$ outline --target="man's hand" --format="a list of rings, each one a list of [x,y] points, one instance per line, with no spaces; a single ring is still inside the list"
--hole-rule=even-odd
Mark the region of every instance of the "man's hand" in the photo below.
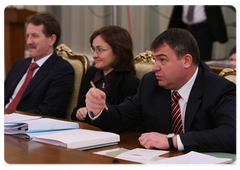
[[[148,149],[156,148],[161,149],[169,149],[170,147],[168,142],[167,135],[155,132],[151,132],[149,133],[145,133],[140,136],[139,139],[140,144],[144,147]]]
[[[105,103],[106,98],[106,94],[102,91],[98,89],[91,88],[91,90],[90,88],[86,95],[86,101],[85,99],[86,105],[86,106],[88,110],[89,111],[93,112],[93,115],[96,116],[106,107],[106,101]]]

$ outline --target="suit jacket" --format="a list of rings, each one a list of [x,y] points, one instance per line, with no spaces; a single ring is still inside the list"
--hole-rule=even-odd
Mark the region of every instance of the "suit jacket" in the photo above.
[[[74,87],[74,70],[70,64],[65,60],[60,57],[54,52],[39,69],[38,71],[32,79],[29,84],[22,96],[16,110],[45,115],[63,118],[65,118],[66,112],[65,112],[72,92]],[[9,72],[6,78],[5,83],[5,95],[4,106],[8,103],[17,85],[28,68],[31,62],[32,58],[28,57],[30,58],[22,59],[17,61]]]
[[[236,88],[235,84],[209,71],[209,67],[205,63],[200,63],[198,73],[190,94],[187,105],[185,115],[185,133],[180,135],[185,151],[193,150],[200,151],[213,151],[236,152]],[[157,132],[165,134],[171,133],[171,90],[167,90],[159,86],[155,76],[154,72],[150,72],[142,78],[136,95],[130,98],[118,106],[112,106],[108,104],[109,112],[104,110],[98,118],[93,121],[88,117],[87,119],[89,123],[99,127],[104,130],[117,132],[120,131],[131,130],[131,128],[142,123],[145,125],[145,132]]]
[[[224,43],[228,41],[228,39],[225,22],[224,21],[220,6],[204,6],[207,18],[207,25],[209,28],[211,33],[212,34],[208,36],[212,36],[214,41],[219,41],[220,43]],[[169,28],[186,28],[186,24],[182,21],[182,18],[183,6],[174,6],[171,18],[169,24]]]
[[[106,102],[110,104],[116,105],[122,103],[126,97],[131,96],[136,94],[137,90],[140,80],[136,77],[130,73],[126,72],[125,73],[121,72],[115,72],[113,81],[106,95]],[[81,92],[80,99],[76,108],[73,110],[72,115],[72,120],[78,120],[76,117],[76,111],[81,107],[85,107],[86,105],[85,100],[85,96],[88,91],[91,87],[90,82],[94,80],[97,70],[98,69],[94,67],[90,67],[87,72],[84,80],[83,85]]]

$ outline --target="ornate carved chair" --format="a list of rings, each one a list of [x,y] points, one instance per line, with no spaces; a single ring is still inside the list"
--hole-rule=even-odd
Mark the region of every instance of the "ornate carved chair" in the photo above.
[[[152,52],[148,50],[142,53],[140,53],[134,58],[134,62],[136,73],[136,78],[137,76],[140,80],[143,76],[143,75],[153,70],[152,69],[152,68],[155,63],[155,61],[152,55]]]
[[[75,72],[74,81],[74,90],[71,96],[68,106],[66,115],[66,119],[71,119],[71,114],[73,110],[77,105],[78,99],[79,101],[79,96],[81,88],[82,82],[89,66],[90,66],[88,58],[84,55],[78,54],[73,54],[72,50],[64,44],[61,44],[56,47],[56,49],[57,55],[68,61],[73,67]]]
[[[236,85],[236,68],[226,68],[222,70],[219,74],[220,76],[224,77],[229,80],[235,83]]]

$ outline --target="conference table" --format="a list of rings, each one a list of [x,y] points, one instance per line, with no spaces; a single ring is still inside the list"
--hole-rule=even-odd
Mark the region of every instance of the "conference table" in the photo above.
[[[211,69],[214,73],[219,74],[223,69],[228,68],[236,68],[236,61],[230,61],[227,59],[223,60],[225,59],[220,59],[222,60],[217,60],[205,61],[205,62]]]
[[[75,149],[69,149],[62,147],[33,141],[26,139],[16,137],[9,135],[4,134],[4,156],[6,163],[13,164],[138,164],[135,162],[127,161],[118,159],[118,163],[114,163],[114,158],[106,156],[95,154],[92,152],[96,152],[110,149],[119,148],[131,149],[140,148],[144,148],[140,144],[138,139],[142,133],[136,132],[122,132],[117,134],[121,135],[120,136],[120,141],[118,144],[110,146],[92,149],[83,151]],[[87,129],[92,130],[101,131],[101,129],[83,122],[71,121],[79,123],[79,129]],[[172,150],[161,157],[169,157],[181,155],[184,153],[176,150]],[[14,112],[27,115],[38,116],[38,115],[19,111],[5,110],[5,114],[9,114]],[[70,120],[62,119],[45,116],[41,116],[44,118],[51,118],[61,120],[72,121]]]

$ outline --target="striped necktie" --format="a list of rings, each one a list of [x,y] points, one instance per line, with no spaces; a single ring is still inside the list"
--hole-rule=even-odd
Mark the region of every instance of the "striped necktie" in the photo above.
[[[181,97],[179,93],[176,91],[175,90],[172,94],[171,107],[171,118],[172,116],[171,125],[171,132],[176,133],[174,134],[179,134],[183,133],[183,128],[181,114],[180,108],[178,102],[178,101]]]

